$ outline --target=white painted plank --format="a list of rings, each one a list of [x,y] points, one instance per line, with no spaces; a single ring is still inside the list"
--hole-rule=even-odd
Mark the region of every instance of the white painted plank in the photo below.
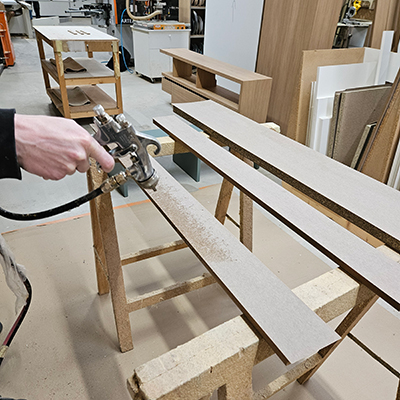
[[[375,84],[377,85],[386,83],[389,65],[392,42],[393,42],[394,31],[384,31],[382,35],[380,51],[375,80]]]
[[[400,202],[400,193],[392,188],[346,166],[318,153],[303,145],[291,139],[270,130],[239,114],[211,101],[193,103],[175,104],[173,110],[199,127],[230,146],[272,173],[332,210],[379,239],[400,253],[400,219],[392,216],[398,214]]]

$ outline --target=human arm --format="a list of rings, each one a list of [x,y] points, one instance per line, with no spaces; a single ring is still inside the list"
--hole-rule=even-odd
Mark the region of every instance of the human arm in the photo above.
[[[89,157],[96,159],[100,164],[105,172],[110,172],[114,166],[114,160],[91,136],[87,131],[72,120],[59,117],[37,116],[14,114],[14,131],[16,156],[19,166],[31,173],[41,176],[46,179],[58,180],[68,175],[72,175],[75,171],[84,172],[89,168]],[[2,129],[0,135],[4,135]]]

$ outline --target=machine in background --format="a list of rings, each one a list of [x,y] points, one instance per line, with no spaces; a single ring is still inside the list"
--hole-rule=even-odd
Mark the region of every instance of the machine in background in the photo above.
[[[366,7],[372,10],[375,6],[375,0],[362,1],[360,0],[345,0],[341,12],[334,39],[333,48],[340,48],[363,47],[370,27],[372,25],[372,21],[355,18],[361,7]]]
[[[91,18],[91,24],[106,29],[106,33],[119,38],[123,45],[133,57],[133,41],[131,27],[134,21],[129,16],[127,10],[127,4],[129,4],[129,12],[136,17],[146,17],[156,12],[160,13],[152,20],[161,21],[165,21],[178,20],[179,0],[151,0],[147,1],[143,0],[109,0],[97,0],[94,2],[84,2],[83,5],[77,8],[69,8],[66,12],[72,15],[83,15]]]

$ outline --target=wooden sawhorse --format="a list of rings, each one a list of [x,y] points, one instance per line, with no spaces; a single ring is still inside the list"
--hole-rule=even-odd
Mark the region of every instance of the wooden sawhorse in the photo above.
[[[188,247],[183,240],[173,242],[121,256],[119,249],[117,233],[112,203],[111,194],[107,193],[91,201],[90,205],[92,230],[98,292],[101,295],[111,292],[112,303],[120,351],[125,352],[133,349],[133,344],[131,328],[129,320],[129,314],[134,311],[151,306],[163,301],[215,283],[215,280],[209,273],[162,289],[139,296],[135,299],[127,300],[122,270],[123,266]],[[240,193],[240,223],[235,223],[240,230],[240,239],[245,246],[251,250],[252,244],[252,201],[246,196]],[[234,186],[225,180],[224,181],[216,208],[216,217],[222,224],[228,215],[227,211]],[[161,144],[161,150],[157,157],[188,152],[187,148],[168,137],[162,137],[158,139]],[[98,171],[93,162],[93,164],[87,174],[89,191],[95,189],[107,178],[106,174]]]

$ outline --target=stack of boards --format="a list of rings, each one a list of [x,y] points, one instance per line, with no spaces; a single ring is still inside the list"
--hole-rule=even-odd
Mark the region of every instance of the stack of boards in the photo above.
[[[360,157],[364,150],[372,131],[383,112],[391,90],[391,84],[364,87],[335,92],[333,111],[330,127],[328,143],[327,155],[332,158],[356,169],[359,164]]]
[[[399,71],[400,65],[400,52],[391,52],[394,31],[387,31],[382,35],[381,49],[344,49],[339,58],[343,64],[331,63],[325,61],[330,59],[336,50],[325,50],[320,52],[323,57],[318,58],[306,51],[303,54],[303,61],[297,98],[297,109],[293,108],[293,116],[290,121],[288,136],[310,147],[397,189],[400,189],[400,148],[399,141],[400,119]],[[346,50],[349,54],[346,61]]]

